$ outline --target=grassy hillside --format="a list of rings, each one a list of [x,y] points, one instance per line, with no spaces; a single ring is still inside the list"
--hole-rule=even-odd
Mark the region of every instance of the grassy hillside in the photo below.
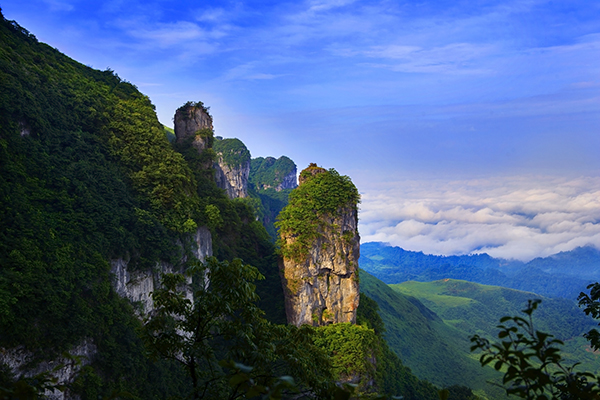
[[[503,398],[503,390],[487,384],[486,380],[498,378],[499,374],[489,368],[481,368],[478,361],[468,355],[470,343],[460,330],[446,323],[435,313],[414,297],[408,296],[393,290],[387,285],[364,271],[361,271],[361,291],[374,300],[379,305],[381,317],[385,324],[386,330],[384,335],[391,349],[397,353],[404,364],[410,368],[419,378],[428,380],[442,387],[458,384],[470,387],[479,395],[483,395],[489,398]]]
[[[588,317],[570,300],[545,298],[532,293],[458,280],[446,279],[432,282],[406,282],[389,286],[398,293],[416,297],[439,316],[445,323],[459,331],[462,337],[469,337],[475,334],[496,340],[498,331],[496,327],[500,318],[507,315],[517,315],[525,306],[528,299],[541,298],[542,303],[534,315],[536,329],[553,334],[557,338],[566,342],[563,357],[570,363],[580,362],[582,369],[596,373],[600,372],[600,355],[591,352],[587,343],[581,335],[597,325]]]

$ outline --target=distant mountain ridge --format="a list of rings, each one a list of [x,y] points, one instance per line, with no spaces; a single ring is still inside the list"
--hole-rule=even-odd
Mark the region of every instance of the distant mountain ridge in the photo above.
[[[490,381],[500,382],[501,376],[490,366],[481,369],[476,353],[471,355],[469,337],[478,334],[492,340],[497,340],[499,318],[508,315],[519,315],[529,299],[540,298],[538,294],[459,280],[446,279],[429,282],[405,282],[401,284],[387,285],[361,270],[361,292],[376,301],[380,308],[380,314],[386,329],[385,336],[392,350],[398,353],[402,360],[418,377],[427,379],[441,386],[461,384],[471,387],[477,395],[490,399],[506,399],[502,390],[485,382]],[[586,315],[571,300],[542,298],[542,303],[533,316],[536,329],[552,334],[565,342],[561,354],[567,362],[581,362],[583,370],[598,373],[600,356],[588,351],[588,344],[581,334],[596,326],[596,322]]]
[[[600,250],[590,246],[580,247],[571,251],[563,252],[544,258],[538,258],[526,263],[520,261],[495,258],[485,254],[454,256],[445,256],[427,255],[421,252],[409,251],[380,242],[370,242],[361,245],[360,267],[387,283],[394,284],[411,280],[424,282],[448,278],[466,280],[478,283],[500,286],[515,289],[534,292],[547,297],[560,297],[574,299],[591,283],[600,280]]]
[[[579,247],[570,251],[562,252],[543,258],[536,258],[527,263],[528,266],[537,268],[547,273],[564,273],[564,266],[569,265],[569,275],[576,275],[588,277],[594,280],[600,279],[600,250],[590,245],[587,246]]]

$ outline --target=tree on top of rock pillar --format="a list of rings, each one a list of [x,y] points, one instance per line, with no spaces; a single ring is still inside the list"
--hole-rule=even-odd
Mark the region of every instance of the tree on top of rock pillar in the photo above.
[[[299,326],[303,324],[318,326],[342,322],[355,323],[359,297],[358,267],[359,249],[359,237],[357,228],[359,193],[349,177],[341,175],[333,169],[327,170],[311,163],[300,175],[300,185],[290,193],[288,206],[283,209],[278,218],[279,242],[282,258],[280,265],[285,293],[286,312],[289,323]]]

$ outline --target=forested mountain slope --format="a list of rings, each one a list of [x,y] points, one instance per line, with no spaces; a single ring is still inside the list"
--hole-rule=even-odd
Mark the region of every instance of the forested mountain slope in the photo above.
[[[489,385],[485,382],[490,379],[497,379],[500,375],[491,368],[482,368],[476,358],[470,357],[467,352],[470,346],[468,337],[455,328],[447,324],[435,313],[414,297],[399,293],[365,271],[361,271],[361,292],[373,299],[379,305],[381,317],[386,327],[385,337],[391,349],[397,353],[402,360],[419,378],[428,380],[443,387],[453,385],[462,385],[470,387],[478,394],[493,398],[503,398],[503,390]]]
[[[181,369],[148,359],[136,332],[140,323],[131,304],[117,295],[111,286],[110,261],[119,258],[127,261],[130,270],[152,270],[159,263],[182,271],[193,243],[193,234],[199,226],[208,226],[212,232],[214,254],[221,259],[240,257],[259,268],[269,279],[257,283],[267,315],[274,321],[284,321],[283,298],[273,246],[267,234],[248,205],[230,201],[214,183],[211,172],[197,170],[191,156],[183,156],[171,147],[149,99],[111,71],[98,71],[80,64],[37,40],[18,24],[0,19],[0,266],[0,348],[21,348],[33,365],[52,358],[85,342],[94,354],[92,365],[80,378],[81,392],[93,398],[124,388],[142,398],[163,398],[177,394],[185,375]]]
[[[535,329],[552,334],[558,339],[566,342],[562,356],[567,363],[581,363],[582,370],[598,373],[600,369],[600,355],[590,351],[589,344],[582,335],[598,325],[571,300],[558,298],[546,298],[533,293],[457,280],[446,279],[431,282],[417,282],[411,281],[388,286],[399,293],[417,298],[433,311],[449,325],[459,330],[463,337],[469,337],[476,334],[494,341],[498,332],[498,321],[505,316],[519,315],[530,299],[541,299],[542,303],[534,315]]]
[[[420,282],[410,281],[399,284],[388,285],[361,270],[361,291],[378,303],[386,329],[385,336],[391,348],[417,376],[443,386],[458,384],[469,386],[478,394],[493,398],[503,398],[503,391],[487,383],[491,381],[501,384],[500,375],[490,367],[481,368],[478,361],[478,355],[470,353],[470,337],[476,334],[493,341],[497,340],[499,319],[505,316],[520,315],[530,299],[542,299],[542,303],[534,315],[535,329],[548,333],[565,342],[561,353],[566,364],[580,363],[579,370],[597,374],[600,370],[600,356],[590,350],[589,344],[582,335],[597,326],[597,322],[584,314],[572,300],[546,298],[533,293],[457,280],[447,279],[431,282]]]

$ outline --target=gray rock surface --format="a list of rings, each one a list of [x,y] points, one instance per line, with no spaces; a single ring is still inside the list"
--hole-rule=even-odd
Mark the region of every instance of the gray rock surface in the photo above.
[[[198,151],[200,153],[207,148],[209,143],[207,137],[196,134],[203,129],[208,129],[213,130],[213,123],[212,118],[202,107],[185,107],[177,110],[174,119],[174,129],[177,142],[182,142],[191,137],[194,137],[192,144]]]
[[[305,324],[319,326],[334,323],[347,322],[356,323],[356,311],[359,304],[359,287],[358,274],[359,244],[360,240],[357,229],[357,210],[348,208],[340,211],[339,216],[324,221],[318,238],[313,242],[309,254],[303,262],[299,262],[289,259],[284,259],[281,267],[283,284],[286,289],[285,305],[288,322],[297,326]],[[285,241],[293,241],[294,237],[284,237]]]
[[[144,315],[152,311],[154,307],[151,295],[154,290],[158,287],[162,273],[170,273],[175,272],[172,266],[165,263],[159,264],[154,270],[136,271],[132,271],[128,266],[128,262],[122,259],[111,260],[111,271],[113,275],[113,286],[118,294],[122,297],[126,298],[136,305],[136,309],[139,315]],[[210,231],[205,227],[199,227],[194,235],[194,255],[199,261],[205,262],[206,258],[212,256],[212,239]]]
[[[250,169],[250,161],[245,162],[241,165],[236,167],[231,167],[224,162],[222,157],[218,155],[218,161],[214,164],[215,172],[215,179],[218,187],[225,190],[230,199],[239,198],[243,198],[248,196],[248,181]]]
[[[81,343],[67,351],[73,358],[62,356],[50,361],[46,361],[35,363],[35,358],[33,353],[27,350],[22,346],[9,349],[0,349],[0,363],[5,364],[17,378],[23,377],[27,378],[35,376],[42,373],[49,372],[49,377],[56,378],[56,384],[60,385],[72,383],[79,371],[85,366],[90,364],[97,353],[97,349],[90,339],[84,339]],[[68,391],[52,390],[47,389],[44,394],[46,399],[55,400],[76,400],[80,397]]]

